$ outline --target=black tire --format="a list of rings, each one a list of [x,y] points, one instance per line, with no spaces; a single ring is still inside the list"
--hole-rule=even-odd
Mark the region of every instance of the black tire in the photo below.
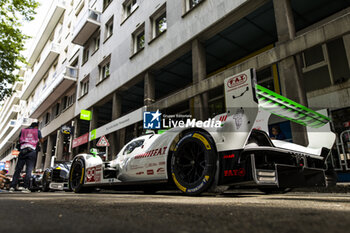
[[[83,187],[85,174],[85,163],[83,159],[81,158],[76,158],[78,159],[74,160],[71,166],[70,172],[69,175],[69,187],[73,192],[78,193],[82,193],[86,191],[87,189]]]
[[[264,188],[258,188],[260,191],[266,194],[284,194],[291,191],[293,190],[290,188],[279,188],[275,187],[271,188],[268,187]]]
[[[338,179],[337,175],[334,169],[328,169],[325,173],[326,180],[326,184],[327,186],[325,187],[335,187],[337,183],[337,179]]]
[[[47,192],[50,191],[49,184],[50,184],[48,180],[48,173],[47,171],[45,172],[44,173],[42,180],[42,190],[43,192]]]
[[[199,195],[208,189],[214,181],[216,166],[217,155],[215,145],[209,134],[202,132],[190,132],[185,134],[177,144],[171,158],[171,176],[175,184],[181,191],[187,195]]]

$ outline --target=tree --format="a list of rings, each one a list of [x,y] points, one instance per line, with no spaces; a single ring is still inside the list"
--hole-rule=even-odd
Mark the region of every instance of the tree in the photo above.
[[[25,41],[30,37],[23,34],[20,29],[23,21],[29,21],[34,20],[35,10],[38,4],[35,0],[0,0],[0,100],[2,100],[6,97],[11,95],[13,92],[10,86],[20,79],[19,78],[15,71],[20,69],[20,63],[27,64],[24,57],[20,54],[24,49]]]

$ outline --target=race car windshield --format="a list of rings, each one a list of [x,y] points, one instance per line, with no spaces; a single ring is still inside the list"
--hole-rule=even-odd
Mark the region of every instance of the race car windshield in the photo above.
[[[138,140],[136,141],[130,142],[126,147],[123,153],[123,155],[129,154],[135,150],[135,148],[142,146],[144,142],[144,140]]]

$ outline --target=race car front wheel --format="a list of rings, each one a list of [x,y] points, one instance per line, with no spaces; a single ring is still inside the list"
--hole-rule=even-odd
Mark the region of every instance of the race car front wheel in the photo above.
[[[216,161],[217,157],[216,152],[215,145],[209,134],[202,132],[189,132],[182,137],[176,145],[171,158],[171,175],[175,184],[180,190],[188,195],[197,195],[207,190],[211,185],[214,179],[216,168]]]
[[[74,191],[75,193],[79,193],[84,191],[83,185],[84,181],[85,171],[85,164],[83,160],[84,159],[79,158],[72,162],[69,177],[69,185],[70,189]]]

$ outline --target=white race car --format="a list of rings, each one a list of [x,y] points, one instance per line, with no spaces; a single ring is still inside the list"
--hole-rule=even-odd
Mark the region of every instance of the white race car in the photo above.
[[[104,188],[113,188],[117,190],[134,190],[155,191],[171,187],[176,188],[189,195],[197,195],[205,191],[212,190],[221,186],[254,186],[266,191],[282,191],[288,188],[302,187],[325,186],[325,161],[335,141],[335,134],[329,131],[329,118],[256,84],[255,70],[251,69],[226,79],[224,83],[225,89],[226,113],[219,115],[203,124],[189,120],[190,127],[174,128],[167,130],[161,134],[150,133],[136,138],[125,145],[118,154],[115,160],[105,161],[99,156],[91,154],[79,154],[75,156],[70,170],[69,181],[70,188],[75,192],[83,192],[97,187]],[[271,114],[279,116],[307,127],[309,145],[306,147],[288,142],[277,140],[271,140],[268,134],[268,120]]]

